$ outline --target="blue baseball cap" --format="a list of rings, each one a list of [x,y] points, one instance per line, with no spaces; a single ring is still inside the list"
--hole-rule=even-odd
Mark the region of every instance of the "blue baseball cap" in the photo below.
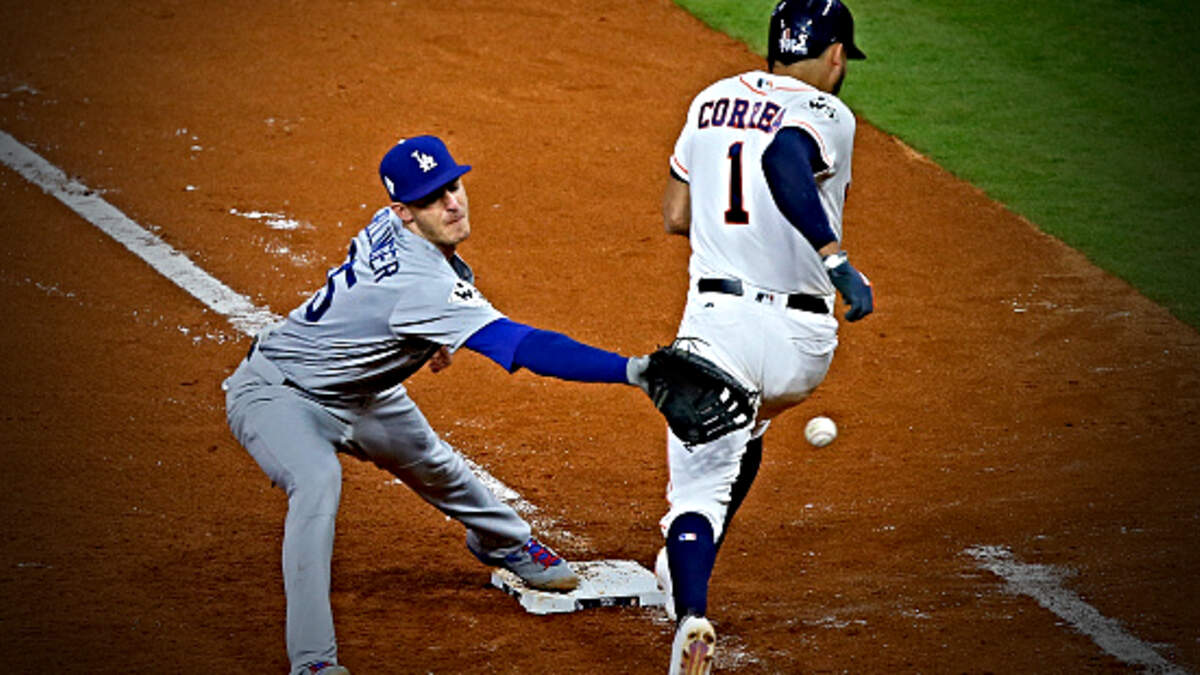
[[[424,135],[401,140],[387,152],[381,161],[379,171],[381,179],[391,199],[396,202],[407,203],[416,201],[430,194],[471,170],[472,166],[457,164],[442,140],[434,136]]]

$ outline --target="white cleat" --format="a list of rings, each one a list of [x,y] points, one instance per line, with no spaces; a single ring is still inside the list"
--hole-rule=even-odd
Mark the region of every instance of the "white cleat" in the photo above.
[[[654,571],[659,589],[662,590],[667,597],[665,608],[668,618],[673,621],[677,621],[672,590],[673,589],[666,549],[664,545],[659,551],[656,558]]]
[[[716,636],[712,625],[706,617],[688,616],[678,625],[673,644],[669,675],[707,675],[711,673],[715,650]]]

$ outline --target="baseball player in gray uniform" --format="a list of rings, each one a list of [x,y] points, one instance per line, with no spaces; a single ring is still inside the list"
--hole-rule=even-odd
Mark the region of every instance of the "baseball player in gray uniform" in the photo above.
[[[371,462],[395,475],[430,504],[466,526],[466,547],[485,564],[507,568],[535,588],[566,591],[579,583],[569,564],[531,535],[530,525],[486,488],[457,453],[437,435],[405,390],[403,381],[429,361],[434,369],[448,365],[450,354],[462,346],[489,357],[510,372],[523,367],[539,374],[577,381],[637,384],[644,358],[630,359],[576,342],[569,337],[514,322],[493,307],[474,284],[473,273],[455,250],[470,234],[468,199],[461,177],[472,167],[457,164],[440,138],[421,136],[402,140],[384,155],[379,172],[392,203],[376,212],[370,223],[352,239],[345,262],[329,271],[323,286],[281,323],[259,333],[243,361],[225,383],[228,426],[270,479],[287,493],[288,507],[282,546],[283,575],[287,602],[287,645],[292,675],[345,675],[349,671],[339,664],[329,597],[331,559],[342,478],[338,452]]]
[[[874,310],[872,286],[841,250],[843,205],[850,183],[855,117],[837,96],[850,59],[866,58],[854,43],[852,15],[840,0],[786,0],[777,4],[769,21],[768,70],[747,72],[713,83],[694,98],[673,152],[662,206],[666,232],[690,236],[689,293],[675,342],[710,360],[759,397],[755,423],[704,444],[688,446],[668,430],[669,510],[661,522],[666,541],[655,568],[661,584],[671,593],[678,624],[672,648],[670,673],[709,673],[715,648],[715,631],[706,616],[709,579],[723,535],[758,471],[764,435],[772,418],[806,398],[825,377],[837,345],[838,322],[832,312],[836,292],[851,306],[844,318],[855,322]]]

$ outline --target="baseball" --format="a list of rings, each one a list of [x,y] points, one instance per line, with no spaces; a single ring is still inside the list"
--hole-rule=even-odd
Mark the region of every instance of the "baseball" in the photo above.
[[[816,447],[823,447],[829,445],[837,437],[837,428],[835,423],[831,418],[824,416],[817,416],[809,420],[805,428],[805,436],[809,443]]]

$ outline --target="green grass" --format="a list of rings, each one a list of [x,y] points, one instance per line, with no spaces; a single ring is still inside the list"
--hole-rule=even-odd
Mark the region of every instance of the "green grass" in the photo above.
[[[870,58],[853,64],[842,96],[859,114],[1079,250],[1098,265],[1122,277],[1193,326],[1200,327],[1200,95],[1200,8],[1179,0],[1079,0],[1069,3],[993,0],[848,0],[856,19],[856,41]],[[765,53],[766,23],[774,0],[675,0],[710,25],[747,43],[756,53]]]

